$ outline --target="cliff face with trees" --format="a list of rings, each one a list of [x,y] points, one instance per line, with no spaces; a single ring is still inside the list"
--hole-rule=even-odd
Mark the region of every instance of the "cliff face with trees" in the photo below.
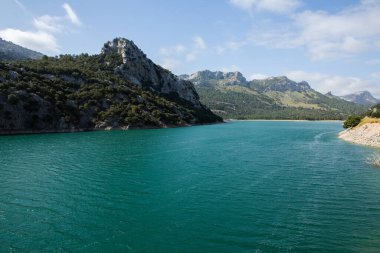
[[[39,60],[31,60],[8,63],[4,62],[0,63],[0,133],[45,132],[52,132],[118,128],[122,129],[179,126],[191,124],[214,123],[222,120],[199,102],[198,95],[190,82],[180,80],[173,74],[150,61],[140,49],[131,41],[124,39],[118,38],[106,43],[100,54],[96,55],[83,54],[78,56],[64,55],[57,57],[44,57]]]

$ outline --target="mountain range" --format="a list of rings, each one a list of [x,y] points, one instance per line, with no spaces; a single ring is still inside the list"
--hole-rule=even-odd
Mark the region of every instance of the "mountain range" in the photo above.
[[[44,55],[40,53],[20,46],[8,41],[6,41],[0,38],[0,61],[3,60],[15,60],[36,59],[41,59]]]
[[[194,83],[195,87],[201,98],[201,102],[210,107],[212,111],[225,118],[252,119],[308,119],[312,120],[323,119],[343,119],[350,115],[364,112],[367,108],[364,106],[353,103],[332,95],[325,95],[318,92],[311,88],[307,82],[296,82],[289,79],[285,76],[273,77],[264,79],[247,81],[245,77],[239,72],[231,72],[225,73],[218,71],[203,70],[189,75],[181,75],[180,78]]]
[[[6,41],[0,39],[0,132],[51,131],[72,131],[86,129],[163,127],[181,125],[220,122],[222,117],[240,119],[343,119],[352,114],[360,114],[367,110],[367,106],[380,102],[368,92],[361,92],[339,97],[330,93],[322,94],[312,89],[307,82],[295,82],[283,76],[248,81],[240,72],[200,71],[190,75],[176,76],[169,71],[152,62],[132,41],[122,38],[116,38],[105,43],[99,55],[82,54],[77,56],[63,55],[56,57],[49,57]],[[11,60],[24,60],[15,62]]]
[[[380,103],[380,100],[375,98],[370,92],[366,91],[360,91],[355,93],[354,93],[343,96],[341,98],[347,101],[349,101],[357,104],[366,105],[373,105],[379,103]]]
[[[152,62],[132,41],[122,38],[117,38],[104,44],[100,54],[92,55],[85,54],[77,55],[62,55],[58,57],[49,57],[45,56],[39,59],[11,62],[4,61],[0,63],[0,133],[53,132],[119,128],[123,129],[138,128],[150,128],[221,122],[221,118],[213,113],[199,101],[199,97],[192,83],[188,81],[181,80],[169,71]]]

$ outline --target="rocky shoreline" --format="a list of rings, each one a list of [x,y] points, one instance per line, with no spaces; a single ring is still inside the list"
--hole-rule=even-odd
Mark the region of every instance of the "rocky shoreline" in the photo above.
[[[62,133],[69,133],[84,132],[103,131],[107,131],[120,130],[124,131],[133,130],[141,130],[162,129],[171,128],[188,127],[197,126],[212,125],[226,123],[226,121],[222,121],[224,122],[206,123],[193,124],[173,125],[168,125],[160,127],[156,126],[131,126],[117,127],[95,128],[89,128],[85,129],[81,128],[61,129],[56,129],[34,130],[0,130],[0,137],[2,136],[13,135],[36,134]]]
[[[379,147],[380,149],[380,124],[378,123],[368,123],[346,130],[339,133],[339,138],[343,139],[343,140],[357,144],[374,147]]]

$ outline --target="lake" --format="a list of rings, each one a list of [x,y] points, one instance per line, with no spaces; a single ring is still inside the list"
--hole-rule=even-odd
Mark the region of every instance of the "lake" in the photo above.
[[[240,252],[380,252],[380,170],[367,165],[365,159],[380,150],[347,143],[337,138],[337,133],[342,130],[340,122],[294,122],[246,121],[214,125],[154,130],[104,131],[77,133],[0,136],[0,252]]]

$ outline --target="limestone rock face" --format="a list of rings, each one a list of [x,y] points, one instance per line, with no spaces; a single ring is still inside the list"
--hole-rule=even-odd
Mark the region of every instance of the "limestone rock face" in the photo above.
[[[298,83],[289,79],[285,76],[280,76],[278,77],[271,77],[264,79],[257,80],[253,80],[250,82],[250,86],[260,92],[268,92],[272,91],[283,92],[289,91],[294,92],[301,92],[310,91],[312,90],[308,83],[304,81]]]
[[[188,80],[194,83],[194,85],[202,86],[206,86],[210,85],[210,80],[212,80],[216,81],[220,84],[227,86],[237,85],[244,86],[248,83],[245,77],[239,72],[227,72],[215,71],[215,72],[207,70],[203,70],[205,71],[199,71],[190,75],[181,75],[180,78],[184,80]]]
[[[373,96],[370,92],[366,91],[361,91],[354,93],[343,96],[341,98],[347,101],[349,101],[357,104],[366,105],[372,105],[376,104],[380,102],[380,100],[374,97]]]
[[[112,41],[107,42],[104,46],[101,52],[102,54],[115,53],[122,55],[122,64],[116,67],[115,71],[121,75],[125,79],[137,85],[142,86],[161,93],[173,95],[177,95],[181,98],[188,101],[196,107],[203,107],[199,101],[199,97],[192,83],[188,81],[179,79],[176,75],[154,63],[131,41],[124,38],[117,38]]]

